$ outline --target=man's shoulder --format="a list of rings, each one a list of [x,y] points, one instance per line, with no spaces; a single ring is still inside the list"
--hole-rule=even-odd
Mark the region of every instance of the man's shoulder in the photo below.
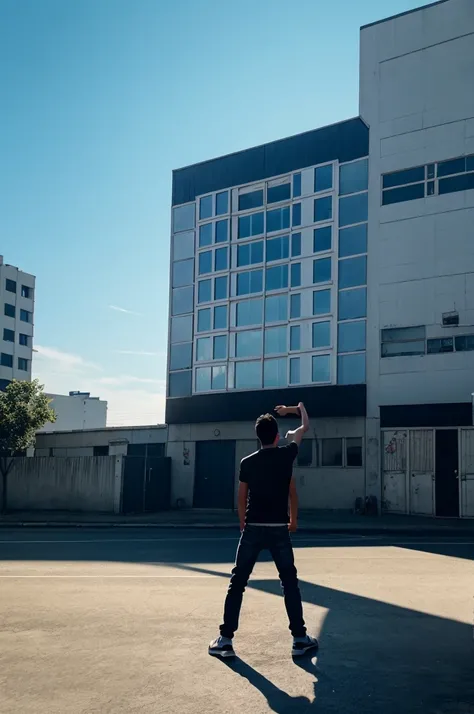
[[[258,454],[259,454],[259,450],[256,451],[242,458],[241,462],[241,466],[248,463],[249,462],[253,461]]]
[[[285,450],[290,453],[294,453],[298,452],[298,445],[294,442],[293,441],[285,445],[277,447],[280,449]]]

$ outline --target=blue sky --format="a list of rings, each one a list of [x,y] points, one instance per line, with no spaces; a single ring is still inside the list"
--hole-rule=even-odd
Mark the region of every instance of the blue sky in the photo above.
[[[37,275],[34,372],[45,384],[47,391],[61,393],[82,388],[109,400],[109,424],[163,422],[166,358],[171,171],[178,167],[348,118],[358,113],[358,53],[360,25],[421,5],[415,0],[333,0],[329,3],[313,0],[247,0],[236,3],[213,0],[2,0],[0,7],[0,104],[2,118],[0,136],[0,252],[7,262]]]

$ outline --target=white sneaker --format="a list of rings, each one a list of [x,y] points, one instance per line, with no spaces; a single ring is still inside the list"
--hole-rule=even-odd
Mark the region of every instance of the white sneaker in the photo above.
[[[307,635],[306,634],[305,638],[294,639],[293,643],[292,652],[292,656],[301,656],[305,654],[311,650],[316,650],[320,647],[317,639]]]
[[[224,658],[231,658],[235,657],[235,653],[232,644],[232,640],[225,637],[220,636],[210,643],[208,651],[210,655],[219,657]]]

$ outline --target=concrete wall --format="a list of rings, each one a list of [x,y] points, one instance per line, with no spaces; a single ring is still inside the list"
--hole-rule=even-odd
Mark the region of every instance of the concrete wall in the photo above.
[[[40,431],[40,433],[49,432],[92,429],[105,429],[107,418],[107,402],[99,399],[75,395],[76,396],[48,394],[47,396],[52,400],[51,406],[56,413],[56,423],[47,423]]]
[[[8,490],[8,509],[24,511],[42,510],[87,511],[116,513],[120,512],[120,499],[122,484],[122,457],[102,456],[98,457],[48,458],[17,458],[9,475]]]
[[[148,426],[98,429],[44,433],[40,433],[36,435],[35,456],[49,456],[52,448],[54,456],[84,456],[93,455],[94,446],[109,446],[109,455],[120,454],[127,455],[127,444],[166,443],[168,430],[166,425]]]

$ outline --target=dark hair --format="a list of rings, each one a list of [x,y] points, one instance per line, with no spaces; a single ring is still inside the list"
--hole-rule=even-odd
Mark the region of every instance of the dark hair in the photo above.
[[[278,434],[278,425],[276,419],[271,414],[268,413],[260,415],[256,421],[255,428],[257,436],[263,446],[267,446],[273,444]]]

